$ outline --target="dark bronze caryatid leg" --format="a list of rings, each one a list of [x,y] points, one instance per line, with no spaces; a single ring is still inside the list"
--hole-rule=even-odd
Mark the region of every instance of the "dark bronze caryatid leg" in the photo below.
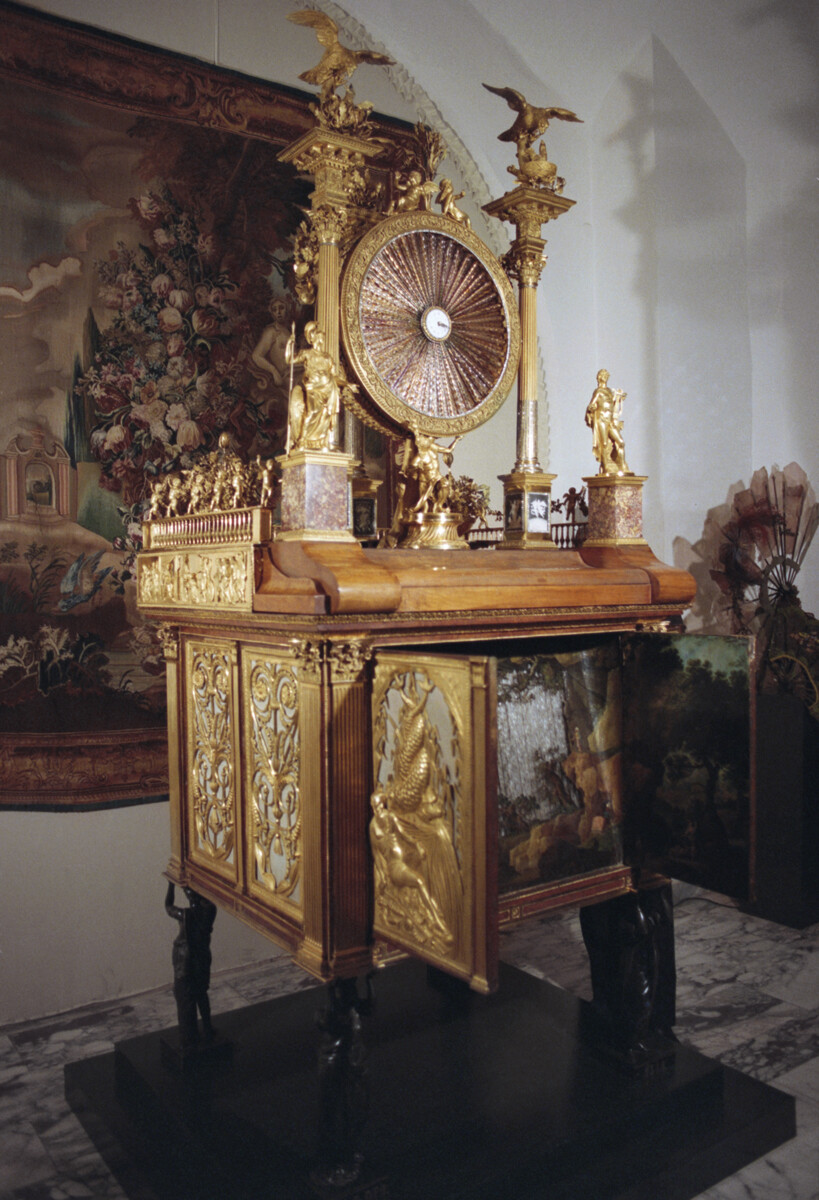
[[[173,944],[172,958],[174,977],[173,986],[178,1018],[178,1047],[163,1042],[163,1056],[176,1067],[185,1066],[214,1046],[216,1035],[212,1022],[209,995],[211,956],[210,942],[217,910],[215,905],[188,887],[183,888],[188,901],[187,907],[175,905],[175,887],[169,882],[165,902],[166,913],[178,922],[179,929]]]
[[[670,882],[644,889],[639,893],[641,907],[645,915],[655,947],[656,977],[651,1025],[652,1032],[674,1040],[673,1027],[676,1022],[676,969],[672,888]]]
[[[675,1016],[675,972],[673,926],[670,884],[614,898],[581,910],[581,927],[590,962],[594,1012],[601,1046],[629,1070],[642,1073],[655,1069],[673,1053],[673,1027]]]
[[[365,1048],[362,1033],[361,1016],[371,1005],[369,990],[366,999],[359,997],[356,979],[336,980],[328,988],[328,1006],[318,1019],[321,1032],[318,1060],[320,1099],[319,1150],[317,1165],[311,1175],[313,1182],[325,1188],[344,1187],[359,1178],[363,1161],[362,1142],[368,1107],[368,1095],[365,1064]]]

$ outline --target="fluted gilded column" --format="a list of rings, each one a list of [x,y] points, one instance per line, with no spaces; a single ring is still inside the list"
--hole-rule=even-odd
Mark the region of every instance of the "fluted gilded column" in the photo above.
[[[521,329],[521,356],[518,374],[518,396],[515,463],[510,474],[500,477],[504,485],[504,538],[500,548],[519,549],[551,547],[551,484],[556,476],[544,472],[539,462],[538,445],[537,316],[536,312],[537,288],[545,263],[545,240],[541,234],[542,226],[573,206],[573,201],[550,189],[523,184],[499,199],[483,206],[488,213],[515,226],[516,236],[504,261],[508,275],[518,283]]]

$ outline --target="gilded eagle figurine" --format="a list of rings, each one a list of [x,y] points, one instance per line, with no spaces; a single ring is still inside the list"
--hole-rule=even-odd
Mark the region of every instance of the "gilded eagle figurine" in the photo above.
[[[287,16],[290,21],[313,28],[320,44],[326,48],[323,56],[317,66],[300,74],[299,78],[309,84],[320,87],[322,100],[326,99],[345,83],[359,65],[364,64],[389,66],[394,64],[394,60],[381,53],[367,50],[353,51],[341,45],[338,39],[338,26],[328,15],[314,10],[301,10]]]
[[[512,126],[498,136],[498,140],[516,142],[519,154],[525,152],[539,136],[547,130],[551,120],[558,119],[582,123],[582,119],[569,110],[557,107],[538,108],[528,103],[521,93],[510,87],[500,88],[493,87],[484,83],[486,89],[506,100],[508,106],[518,114]]]

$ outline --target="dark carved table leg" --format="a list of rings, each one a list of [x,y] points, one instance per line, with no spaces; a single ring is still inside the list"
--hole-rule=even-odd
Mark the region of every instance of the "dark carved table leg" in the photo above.
[[[178,1044],[163,1043],[163,1054],[168,1064],[178,1068],[186,1068],[194,1062],[223,1055],[228,1048],[226,1043],[218,1044],[212,1022],[208,992],[210,981],[211,954],[210,942],[217,910],[215,905],[188,887],[183,889],[188,900],[188,906],[176,906],[174,884],[169,882],[165,902],[166,913],[178,922],[179,929],[173,944],[174,995],[178,1013]]]
[[[654,940],[657,970],[651,1028],[653,1032],[674,1039],[673,1028],[676,1022],[676,971],[672,888],[670,882],[640,891],[640,902]]]
[[[612,899],[581,910],[581,927],[590,961],[594,1009],[603,1047],[629,1070],[642,1073],[653,1070],[673,1053],[673,1034],[676,974],[674,956],[673,915],[670,884],[663,885]]]
[[[318,1019],[321,1036],[318,1058],[320,1094],[319,1159],[311,1177],[314,1183],[326,1188],[344,1187],[359,1178],[363,1161],[362,1143],[367,1114],[368,1100],[365,1066],[365,1050],[360,1016],[372,1006],[369,991],[365,1000],[359,996],[356,979],[334,981],[328,988],[328,1006]]]

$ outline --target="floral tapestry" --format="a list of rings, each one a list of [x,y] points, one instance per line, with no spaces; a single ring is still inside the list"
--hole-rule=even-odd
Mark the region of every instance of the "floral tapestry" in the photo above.
[[[310,126],[306,97],[0,5],[5,34],[0,52],[0,393],[4,425],[0,441],[0,807],[82,807],[141,802],[166,796],[167,780],[163,659],[157,633],[136,611],[134,576],[143,515],[154,480],[212,450],[223,431],[242,456],[278,454],[287,420],[283,349],[292,322],[305,320],[290,288],[291,245],[308,186],[276,158],[279,150]]]

